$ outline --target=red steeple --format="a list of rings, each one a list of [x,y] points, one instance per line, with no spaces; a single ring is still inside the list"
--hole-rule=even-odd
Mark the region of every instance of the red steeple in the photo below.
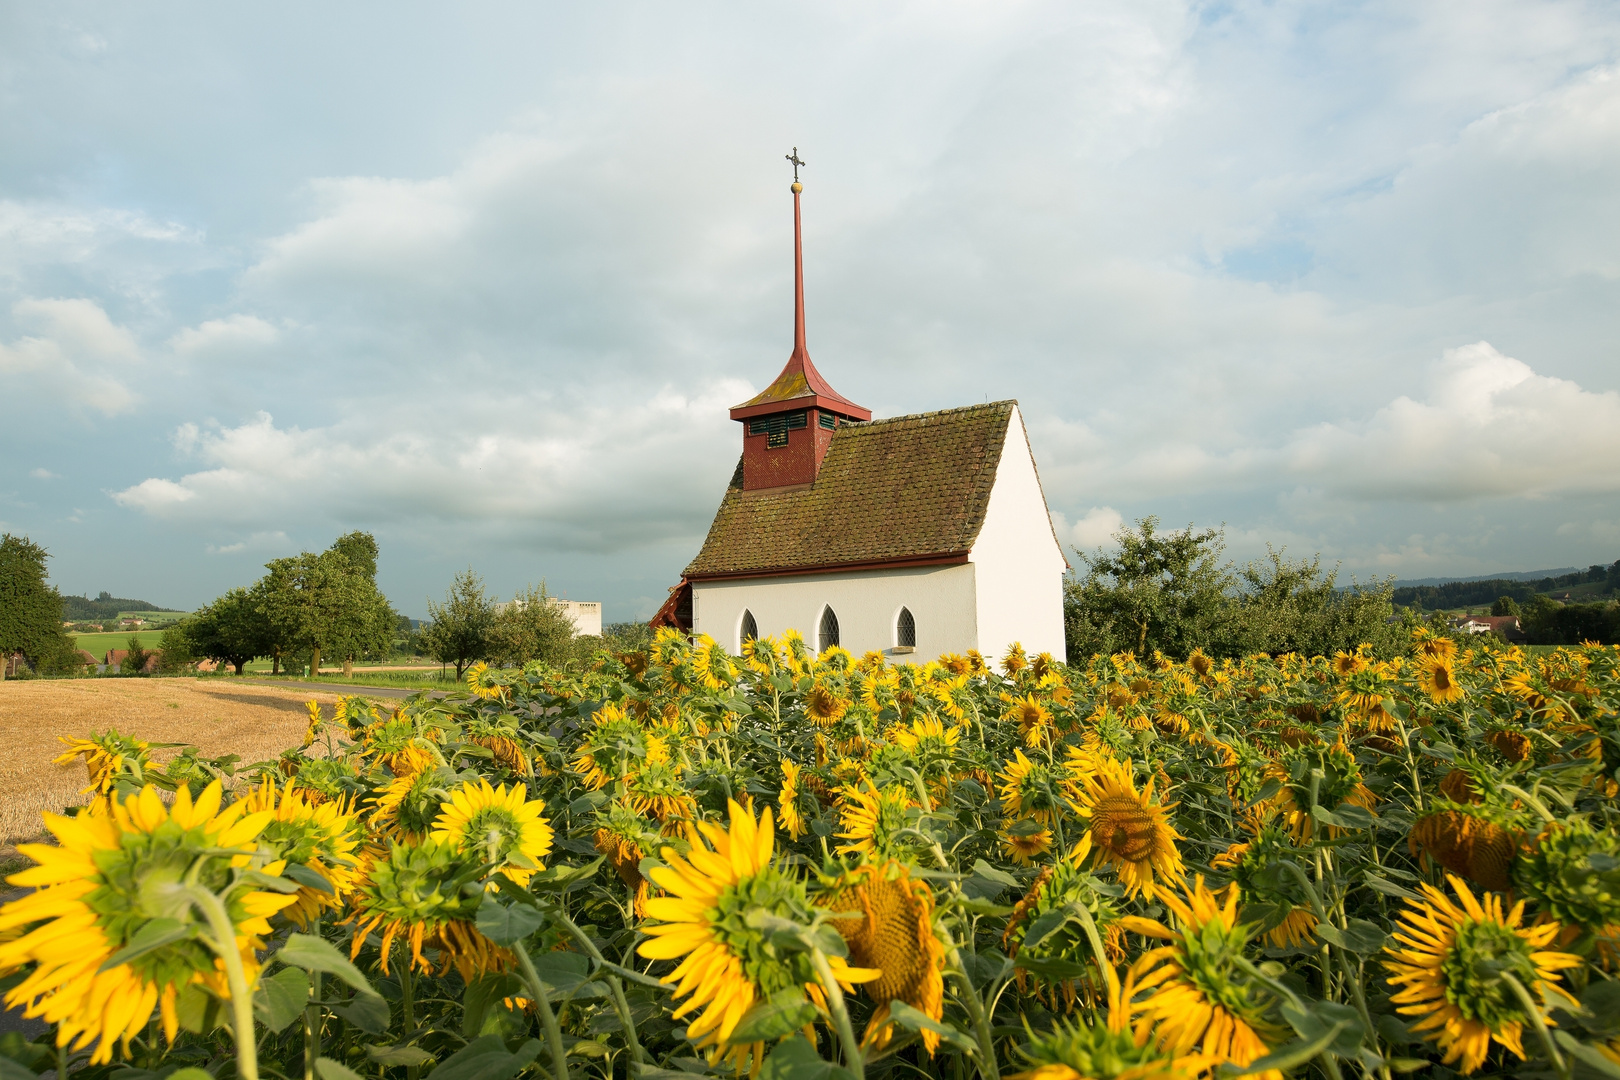
[[[802,185],[796,178],[793,184],[795,293],[794,348],[785,366],[772,384],[759,394],[730,410],[731,419],[742,420],[812,406],[852,419],[870,420],[871,412],[837,393],[815,368],[806,348],[800,196]]]
[[[800,196],[802,186],[797,178],[797,168],[802,165],[795,150],[788,158],[794,164],[795,178],[791,187],[794,209],[795,313],[793,352],[779,375],[763,392],[730,410],[731,419],[744,422],[744,490],[751,490],[812,483],[838,425],[849,420],[869,421],[872,412],[837,393],[814,367],[806,348]]]

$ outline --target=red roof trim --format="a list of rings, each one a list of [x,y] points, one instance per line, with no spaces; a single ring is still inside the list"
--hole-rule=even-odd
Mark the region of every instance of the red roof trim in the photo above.
[[[965,564],[969,562],[969,551],[899,559],[879,560],[820,565],[813,565],[711,574],[690,575],[686,580],[696,583],[724,580],[744,580],[861,571]]]

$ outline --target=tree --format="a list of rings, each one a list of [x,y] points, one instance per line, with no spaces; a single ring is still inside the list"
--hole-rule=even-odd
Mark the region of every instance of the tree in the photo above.
[[[513,600],[498,610],[487,633],[487,652],[490,659],[502,666],[521,666],[532,660],[539,660],[558,667],[572,657],[577,628],[565,609],[552,603],[543,580],[539,587],[519,592]]]
[[[232,665],[237,675],[242,674],[246,663],[259,656],[270,655],[276,643],[270,619],[260,609],[262,598],[246,589],[235,587],[183,622],[193,655]]]
[[[165,674],[175,674],[188,670],[198,657],[194,651],[188,620],[183,620],[165,629],[162,635],[158,655],[159,671]]]
[[[1230,568],[1219,563],[1224,537],[1220,530],[1195,531],[1191,525],[1179,532],[1159,533],[1157,517],[1149,516],[1115,534],[1118,551],[1112,554],[1075,552],[1086,565],[1086,575],[1066,584],[1065,611],[1070,658],[1128,650],[1143,658],[1157,650],[1179,659],[1220,633],[1219,623],[1227,614],[1226,593],[1236,585]]]
[[[48,583],[46,565],[50,553],[27,538],[6,533],[0,536],[0,658],[20,653],[36,670],[45,673],[63,672],[82,665],[71,637],[64,633],[62,626],[63,601],[58,591]]]
[[[271,638],[309,656],[311,674],[318,674],[323,654],[344,657],[346,668],[355,656],[386,656],[392,643],[395,614],[374,581],[377,547],[368,533],[351,533],[335,542],[327,551],[274,560],[266,565],[269,572],[257,588],[259,612],[271,623]]]
[[[138,634],[132,634],[128,640],[126,654],[120,664],[120,672],[127,675],[138,675],[143,674],[148,661],[151,657],[152,653],[143,648]]]
[[[1504,616],[1519,616],[1521,612],[1520,606],[1513,597],[1504,595],[1499,597],[1493,604],[1491,608],[1491,615],[1499,617]]]
[[[496,605],[486,592],[481,578],[471,568],[455,577],[442,606],[428,600],[429,624],[421,632],[421,639],[430,656],[444,663],[454,664],[458,681],[469,662],[487,657],[489,650],[489,635],[495,620]]]
[[[1219,655],[1238,656],[1252,653],[1326,655],[1368,643],[1378,655],[1388,657],[1399,654],[1405,647],[1404,631],[1393,623],[1392,580],[1341,588],[1337,584],[1337,569],[1323,572],[1318,555],[1309,560],[1291,561],[1268,545],[1267,561],[1250,563],[1238,572],[1239,593],[1231,599],[1233,610],[1226,641],[1212,642],[1211,651]]]

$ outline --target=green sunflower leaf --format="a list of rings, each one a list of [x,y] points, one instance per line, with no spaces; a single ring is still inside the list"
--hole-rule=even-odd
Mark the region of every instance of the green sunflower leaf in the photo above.
[[[741,1017],[729,1040],[736,1043],[774,1040],[797,1030],[812,1022],[817,1017],[817,1010],[800,989],[790,988],[773,994],[765,1001],[757,1004]]]
[[[500,946],[510,946],[527,938],[544,924],[544,916],[535,908],[519,904],[508,905],[499,903],[492,899],[485,899],[478,907],[476,925],[478,932]]]
[[[323,1056],[317,1058],[315,1064],[315,1071],[321,1080],[364,1080],[361,1076],[341,1063]]]
[[[156,918],[148,921],[132,936],[128,945],[107,959],[98,969],[98,973],[108,971],[146,954],[174,943],[194,937],[201,927],[195,923],[182,923],[178,920],[166,918]]]
[[[814,1048],[803,1036],[796,1035],[778,1044],[763,1063],[759,1080],[853,1080],[853,1074],[848,1070],[826,1061],[819,1056]]]
[[[301,1016],[309,1001],[309,980],[304,972],[294,967],[285,967],[273,975],[262,979],[254,993],[253,1006],[255,1017],[272,1032],[279,1033]]]
[[[298,863],[288,863],[283,872],[284,876],[291,879],[304,886],[329,894],[334,894],[334,890],[330,882],[325,876],[305,865]]]
[[[966,1034],[948,1023],[934,1020],[920,1010],[902,1001],[892,1000],[890,1004],[890,1017],[902,1027],[918,1033],[929,1032],[967,1052],[976,1055],[979,1049],[977,1042]]]
[[[274,957],[282,963],[307,970],[334,975],[363,995],[377,996],[377,991],[355,965],[341,954],[332,944],[317,936],[297,933],[293,933]]]
[[[436,1066],[432,1075],[440,1080],[508,1080],[524,1069],[539,1056],[542,1046],[538,1040],[531,1039],[522,1044],[515,1053],[509,1052],[501,1038],[495,1035],[483,1035],[471,1042]]]

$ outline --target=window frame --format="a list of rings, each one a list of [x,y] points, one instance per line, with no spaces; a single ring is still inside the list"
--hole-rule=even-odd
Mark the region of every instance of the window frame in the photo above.
[[[817,621],[816,641],[817,645],[817,656],[824,652],[827,648],[841,645],[841,629],[838,617],[831,605],[824,603]],[[826,641],[829,618],[831,622],[832,641]]]
[[[895,616],[893,640],[895,649],[913,650],[916,646],[916,621],[914,613],[906,605],[902,605]]]
[[[753,615],[750,609],[745,607],[739,618],[737,632],[737,650],[739,655],[748,640],[757,640],[759,636],[757,620]]]

